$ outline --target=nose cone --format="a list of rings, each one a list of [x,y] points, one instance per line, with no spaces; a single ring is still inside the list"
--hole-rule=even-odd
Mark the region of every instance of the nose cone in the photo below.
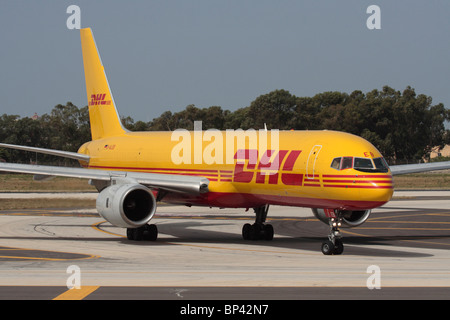
[[[391,200],[394,190],[394,184],[392,176],[390,172],[383,174],[372,174],[364,176],[365,177],[361,176],[360,183],[360,196],[363,201],[378,203],[377,207],[378,206],[387,202]]]

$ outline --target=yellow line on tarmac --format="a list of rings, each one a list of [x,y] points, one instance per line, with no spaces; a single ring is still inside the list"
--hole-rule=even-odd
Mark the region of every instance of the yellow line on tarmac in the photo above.
[[[101,221],[96,223],[95,223],[91,225],[92,228],[98,231],[108,234],[121,237],[124,238],[126,238],[126,236],[111,232],[107,231],[104,230],[99,227],[99,225],[107,221]]]
[[[84,286],[79,289],[74,288],[66,291],[60,295],[54,298],[53,300],[81,300],[83,299],[99,288],[99,286]]]

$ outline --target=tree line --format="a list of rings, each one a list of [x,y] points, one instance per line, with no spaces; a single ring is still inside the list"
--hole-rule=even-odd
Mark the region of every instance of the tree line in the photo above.
[[[189,105],[182,111],[173,113],[168,110],[150,122],[136,121],[129,116],[121,118],[123,125],[131,131],[170,131],[180,128],[194,130],[194,121],[202,121],[203,131],[212,128],[221,130],[230,129],[262,129],[265,125],[269,129],[292,130],[334,130],[347,132],[361,136],[374,144],[390,163],[400,163],[406,160],[414,161],[428,156],[432,147],[450,144],[450,130],[445,128],[445,122],[450,120],[450,110],[446,109],[442,103],[433,104],[431,97],[423,94],[416,94],[415,90],[409,86],[401,92],[385,86],[380,90],[375,89],[367,93],[357,90],[349,94],[341,92],[323,92],[311,97],[298,97],[285,90],[277,90],[259,96],[246,107],[232,111],[223,109],[219,105],[206,108],[198,108],[194,105]],[[4,114],[0,118],[0,142],[69,151],[76,151],[85,142],[91,140],[88,107],[79,108],[69,102],[65,105],[59,104],[53,108],[50,114],[45,114],[37,119]],[[35,162],[35,154],[21,151],[0,149],[0,157],[9,162]],[[55,161],[49,156],[39,155],[38,162]],[[65,163],[69,160],[59,160]]]

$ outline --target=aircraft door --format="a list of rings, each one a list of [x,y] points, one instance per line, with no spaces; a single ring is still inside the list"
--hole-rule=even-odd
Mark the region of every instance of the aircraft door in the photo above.
[[[318,156],[319,153],[322,148],[322,146],[320,145],[315,145],[311,150],[307,160],[306,169],[306,174],[308,179],[314,179],[315,177],[315,171],[316,173],[315,167]]]

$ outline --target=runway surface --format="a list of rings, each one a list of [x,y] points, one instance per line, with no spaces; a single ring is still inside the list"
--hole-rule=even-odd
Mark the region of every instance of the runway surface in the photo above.
[[[34,210],[0,211],[0,299],[58,299],[203,300],[224,300],[371,299],[450,299],[450,191],[438,192],[395,192],[396,199],[373,211],[368,221],[358,228],[343,229],[345,249],[342,255],[324,256],[319,249],[328,232],[328,226],[315,219],[309,209],[285,207],[270,207],[268,222],[274,226],[275,236],[272,241],[244,241],[241,235],[242,224],[254,222],[254,213],[241,210],[161,206],[152,222],[158,225],[159,235],[157,242],[137,242],[126,240],[125,229],[113,227],[96,214],[94,210]],[[76,275],[80,281],[81,289],[68,290],[67,285],[73,283]],[[370,290],[367,285],[381,287]]]

